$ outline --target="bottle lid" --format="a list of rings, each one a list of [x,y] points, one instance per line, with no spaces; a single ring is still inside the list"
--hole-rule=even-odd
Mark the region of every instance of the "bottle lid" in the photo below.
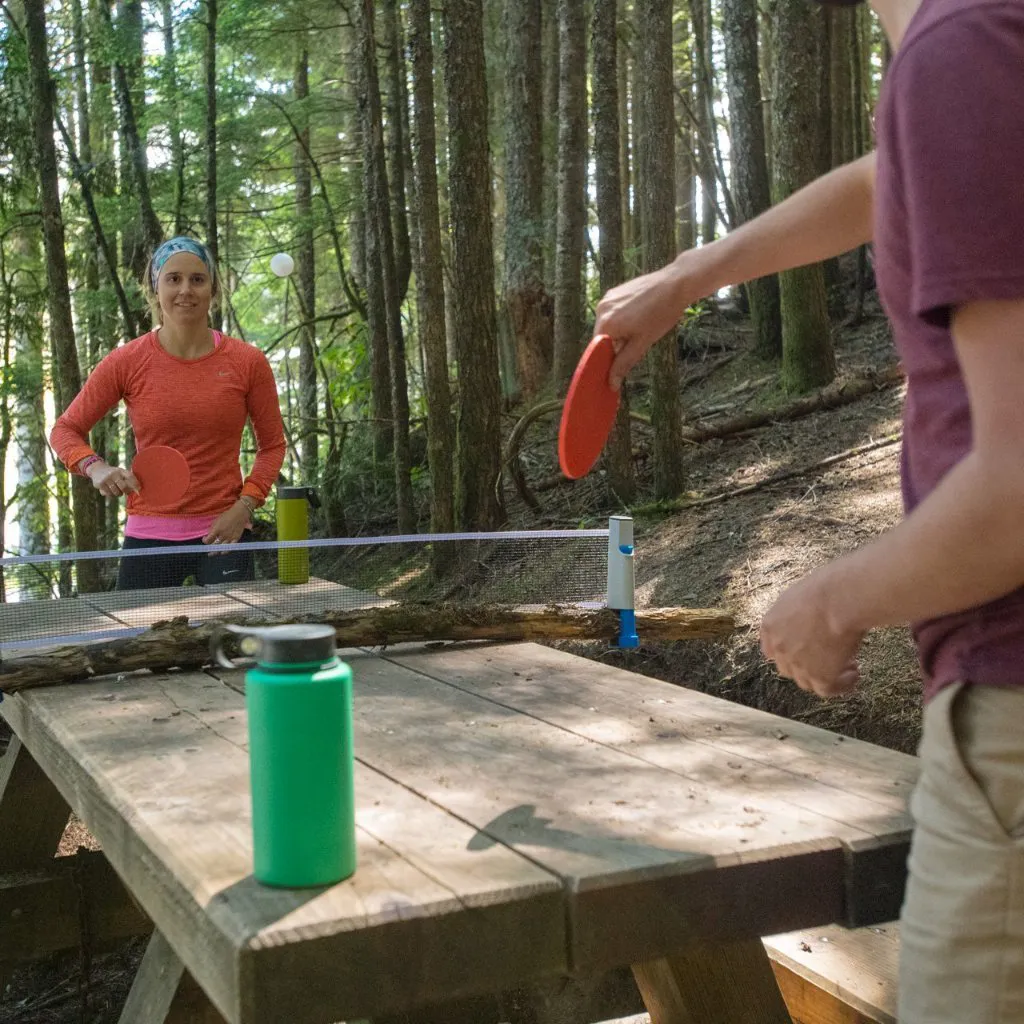
[[[255,658],[260,664],[269,665],[327,663],[336,656],[335,631],[333,626],[314,624],[289,624],[269,627],[249,627],[226,625],[216,631],[211,638],[211,648],[215,661],[223,667],[235,668],[240,664],[231,660],[223,649],[223,642],[228,633],[240,636],[239,646],[243,654]]]
[[[278,485],[276,488],[276,498],[279,500],[307,500],[313,509],[320,509],[320,501],[318,493],[314,487],[304,486]]]

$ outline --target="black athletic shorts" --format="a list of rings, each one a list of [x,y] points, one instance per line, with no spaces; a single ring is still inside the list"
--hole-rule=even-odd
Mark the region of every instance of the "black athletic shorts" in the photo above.
[[[165,554],[129,557],[120,559],[116,590],[131,590],[182,586],[190,576],[199,586],[250,581],[255,579],[254,552],[244,549],[220,554]],[[146,548],[187,546],[201,543],[201,539],[177,541],[125,537],[121,550]],[[251,530],[245,530],[237,544],[243,544],[253,539]]]

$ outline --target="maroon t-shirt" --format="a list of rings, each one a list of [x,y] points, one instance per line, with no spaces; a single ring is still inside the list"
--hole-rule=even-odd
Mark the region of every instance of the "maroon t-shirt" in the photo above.
[[[902,473],[904,505],[909,513],[969,451],[972,441],[970,409],[950,330],[952,309],[975,300],[1024,299],[1024,0],[923,0],[887,75],[877,119],[878,161],[875,207],[875,258],[881,296],[894,328],[896,342],[907,376]],[[925,678],[925,700],[956,679],[991,685],[1024,685],[1024,592],[1023,588],[985,606],[913,626]]]

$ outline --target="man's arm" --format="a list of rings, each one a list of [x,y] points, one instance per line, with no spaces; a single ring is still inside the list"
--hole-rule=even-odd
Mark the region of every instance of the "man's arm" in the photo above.
[[[595,334],[608,334],[618,343],[619,351],[611,372],[611,382],[616,388],[651,346],[673,328],[691,304],[728,286],[835,257],[872,240],[875,157],[874,152],[827,174],[717,242],[681,253],[670,265],[609,290],[598,305]]]
[[[972,449],[904,522],[869,545],[819,570],[787,592],[767,615],[762,626],[762,647],[783,674],[822,694],[846,690],[853,681],[846,673],[861,636],[873,627],[934,618],[979,606],[1006,595],[1024,584],[1024,299],[970,303],[956,311],[953,321],[953,335],[970,402],[973,434]]]

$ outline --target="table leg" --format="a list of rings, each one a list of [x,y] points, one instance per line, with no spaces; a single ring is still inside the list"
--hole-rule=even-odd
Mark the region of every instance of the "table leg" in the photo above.
[[[41,769],[18,737],[14,736],[6,753],[0,760],[0,872],[38,869],[54,856],[70,816],[70,807]]]
[[[726,943],[696,945],[666,958],[633,965],[634,975],[653,1024],[791,1024],[791,1020],[778,986],[768,956],[759,938]]]
[[[154,930],[119,1020],[119,1024],[226,1024],[225,1020],[191,976],[160,932]]]
[[[70,815],[70,808],[16,735],[11,738],[6,751],[0,759],[0,874],[41,868],[53,858]],[[12,969],[11,965],[0,961],[0,999],[5,991]]]

